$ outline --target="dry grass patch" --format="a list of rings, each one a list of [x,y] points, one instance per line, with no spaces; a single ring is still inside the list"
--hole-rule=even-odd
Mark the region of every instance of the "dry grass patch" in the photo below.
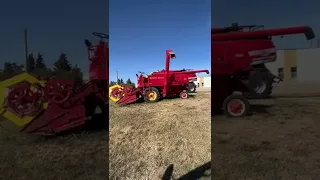
[[[215,179],[228,180],[243,179],[266,180],[288,180],[299,179],[303,180],[312,179],[320,179],[320,98],[277,98],[279,99],[266,100],[253,102],[253,111],[255,111],[254,116],[237,119],[227,119],[221,116],[214,117],[212,121],[212,133],[213,147],[212,158],[214,163],[212,175]]]
[[[108,135],[106,130],[104,131],[76,134],[60,137],[51,138],[35,137],[30,135],[26,135],[22,133],[14,133],[0,128],[0,179],[7,180],[81,180],[105,180],[107,176],[108,170],[107,164],[108,158],[108,148],[107,141]]]
[[[174,176],[178,177],[199,166],[211,160],[211,145],[210,96],[210,92],[197,92],[195,96],[185,100],[179,99],[173,99],[165,100],[155,103],[143,103],[120,107],[110,102],[110,152],[109,164],[110,179],[131,179],[135,180],[140,179],[160,179],[169,164],[175,164]]]

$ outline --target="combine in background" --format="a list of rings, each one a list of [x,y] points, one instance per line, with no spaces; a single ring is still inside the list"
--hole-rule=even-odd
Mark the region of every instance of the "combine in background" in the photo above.
[[[183,76],[182,79],[184,79],[186,84],[188,93],[195,93],[196,91],[197,85],[193,82],[197,81],[197,73],[207,73],[208,75],[209,71],[207,70],[195,70],[187,69],[184,69],[180,70],[170,70],[169,73],[171,74],[177,72],[179,72],[179,76]],[[162,73],[166,71],[164,70],[160,70],[162,71],[153,72],[150,74],[158,73]]]
[[[235,73],[236,76],[241,79],[242,83],[249,87],[249,93],[247,93],[248,97],[257,98],[267,98],[272,92],[274,82],[278,83],[283,80],[274,75],[266,68],[265,63],[268,63],[276,61],[276,53],[277,49],[272,41],[272,37],[279,36],[297,34],[305,34],[307,40],[313,39],[315,35],[310,27],[294,27],[263,30],[264,26],[251,25],[239,26],[236,22],[229,27],[221,28],[215,28],[211,30],[212,52],[212,63],[225,63],[225,65],[218,65],[218,67],[224,66],[228,66],[228,73]],[[224,68],[217,71],[225,71]]]
[[[175,53],[171,50],[166,50],[166,61],[165,70],[160,71],[151,73],[149,76],[144,76],[142,72],[140,75],[136,74],[137,78],[137,88],[135,88],[128,86],[123,87],[119,85],[114,85],[109,88],[109,96],[111,100],[121,105],[125,105],[133,103],[142,98],[146,102],[156,102],[163,98],[178,97],[184,99],[188,98],[188,85],[190,82],[190,77],[194,77],[196,73],[204,72],[209,73],[209,70],[185,71],[170,71],[170,60],[176,58]]]

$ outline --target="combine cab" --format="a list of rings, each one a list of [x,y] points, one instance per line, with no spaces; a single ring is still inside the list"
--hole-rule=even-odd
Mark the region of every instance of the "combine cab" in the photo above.
[[[273,62],[276,61],[276,48],[272,41],[272,37],[279,36],[297,34],[305,34],[306,38],[309,40],[314,38],[314,34],[311,28],[307,27],[294,27],[264,30],[262,26],[251,25],[247,26],[240,26],[235,22],[232,26],[224,28],[216,28],[211,30],[212,52],[212,66],[217,73],[224,73],[224,72],[233,74],[240,78],[243,84],[249,87],[248,97],[257,98],[266,98],[272,93],[273,83],[282,81],[283,80],[274,75],[265,67],[265,63]]]
[[[308,40],[314,38],[315,36],[311,28],[306,26],[274,29],[259,29],[261,26],[238,26],[238,24],[233,24],[232,27],[212,29],[211,34],[211,74],[212,80],[211,84],[212,88],[212,99],[211,104],[213,113],[220,112],[222,109],[228,116],[243,116],[249,111],[249,104],[245,97],[246,93],[250,93],[251,96],[262,98],[269,96],[272,89],[272,84],[276,78],[263,64],[276,61],[276,49],[272,41],[272,37],[279,36],[297,34],[304,34]],[[241,92],[243,95],[234,94],[235,91]]]
[[[208,70],[188,71],[169,71],[170,59],[176,58],[175,53],[171,50],[166,50],[166,65],[165,70],[160,71],[151,73],[149,76],[145,76],[141,73],[136,75],[137,77],[137,88],[133,88],[128,86],[122,87],[119,85],[115,85],[109,88],[109,98],[116,103],[121,105],[125,105],[133,103],[140,99],[144,99],[145,102],[157,102],[160,98],[179,97],[183,99],[189,98],[188,97],[187,87],[190,81],[189,77],[193,77],[196,73],[205,72],[209,73]]]
[[[101,33],[94,33],[92,34],[100,38],[98,45],[92,45],[90,41],[85,40],[88,52],[88,57],[91,62],[89,71],[90,77],[89,82],[75,89],[72,81],[57,79],[52,79],[48,81],[40,81],[34,77],[26,73],[21,74],[10,79],[0,82],[1,107],[0,108],[2,116],[16,125],[20,127],[22,132],[43,135],[53,135],[78,131],[86,127],[89,123],[94,115],[95,108],[100,106],[101,112],[100,127],[103,123],[104,127],[108,127],[108,117],[107,92],[107,88],[109,76],[108,71],[108,65],[109,50],[107,41],[108,35]],[[9,92],[6,94],[6,89]]]

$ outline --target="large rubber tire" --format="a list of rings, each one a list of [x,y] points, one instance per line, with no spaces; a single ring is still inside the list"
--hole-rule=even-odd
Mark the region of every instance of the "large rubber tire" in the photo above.
[[[241,117],[245,116],[249,113],[250,109],[250,105],[249,102],[244,96],[236,94],[232,94],[225,99],[223,103],[223,111],[226,116],[231,117]],[[240,105],[240,111],[233,111],[231,107],[233,105],[230,103],[237,103],[237,105]]]
[[[196,84],[192,82],[191,81],[188,85],[188,93],[195,93],[196,91]]]
[[[152,87],[151,86],[150,91],[146,92],[145,96],[144,97],[145,102],[150,103],[156,102],[159,101],[160,97],[160,93],[158,89],[154,87]],[[156,96],[152,98],[150,98],[150,97],[150,93],[154,93],[152,94]]]
[[[273,84],[273,78],[269,71],[253,71],[249,77],[248,82],[248,86],[250,90],[248,97],[256,99],[261,99],[268,98],[272,92]]]

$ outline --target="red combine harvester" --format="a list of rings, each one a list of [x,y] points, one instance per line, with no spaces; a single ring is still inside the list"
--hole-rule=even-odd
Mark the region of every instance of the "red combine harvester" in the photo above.
[[[222,109],[226,115],[233,116],[241,116],[246,115],[249,110],[249,104],[247,100],[244,96],[245,93],[259,94],[256,90],[256,87],[263,83],[266,84],[266,90],[262,94],[260,93],[260,97],[264,97],[269,94],[275,77],[263,64],[276,61],[276,49],[271,37],[296,34],[304,34],[308,40],[313,39],[315,36],[312,29],[306,26],[274,29],[256,29],[261,26],[239,26],[235,23],[231,27],[211,29],[211,54],[212,100],[212,113],[220,112]],[[242,93],[243,95],[235,94],[237,91]]]
[[[35,106],[42,103],[48,103],[47,108],[40,109],[36,107],[31,111],[22,115],[35,117],[23,127],[22,132],[43,135],[54,135],[64,133],[69,133],[80,130],[84,128],[92,122],[96,107],[101,108],[101,120],[99,126],[103,126],[108,127],[108,101],[107,89],[109,76],[108,70],[109,66],[109,58],[108,35],[101,33],[94,32],[93,35],[100,38],[98,45],[92,45],[89,40],[85,40],[88,52],[88,57],[90,61],[89,70],[90,78],[89,82],[78,88],[73,88],[73,82],[71,81],[56,79],[52,79],[46,82],[44,86],[39,85],[25,84],[16,87],[8,93],[8,99],[12,102],[18,102],[22,103],[31,102],[31,104]],[[8,109],[15,109],[18,105],[12,106],[9,103]],[[37,91],[31,91],[29,86],[37,87]],[[11,101],[15,98],[19,98],[18,101]],[[30,92],[21,95],[21,92]],[[25,106],[25,104],[20,104],[20,106]]]
[[[143,98],[145,102],[157,102],[161,98],[165,98],[176,97],[180,96],[180,98],[184,99],[188,98],[188,85],[190,81],[189,77],[193,77],[197,73],[204,72],[209,73],[209,70],[184,71],[169,71],[170,63],[170,59],[176,58],[175,53],[171,50],[166,50],[166,63],[165,70],[160,71],[152,73],[148,76],[144,76],[141,72],[140,75],[136,74],[137,78],[137,89],[129,86],[122,87],[118,85],[111,86],[109,90],[109,95],[110,99],[117,103],[121,105],[125,105],[133,103],[142,98]]]
[[[207,73],[208,75],[209,71],[207,70],[196,70],[184,69],[180,70],[170,70],[169,72],[170,74],[178,72],[183,72],[185,73],[177,74],[179,76],[184,76],[180,78],[180,77],[176,79],[184,79],[185,83],[185,84],[187,87],[188,93],[195,93],[196,91],[197,85],[193,82],[196,81],[197,81],[197,73]],[[164,73],[165,71],[166,70],[162,70],[160,71],[154,72],[151,74],[158,73]]]
[[[267,98],[272,92],[273,84],[274,82],[278,83],[283,80],[274,75],[265,67],[265,63],[273,62],[276,61],[276,49],[272,41],[272,36],[278,36],[294,34],[305,34],[308,40],[314,38],[314,35],[312,29],[307,27],[291,27],[287,28],[263,30],[263,26],[250,25],[246,26],[240,26],[235,22],[232,26],[224,28],[216,28],[211,30],[212,40],[212,49],[214,49],[212,56],[212,62],[216,62],[221,61],[230,63],[230,65],[234,67],[227,68],[231,70],[229,71],[237,72],[237,76],[241,78],[243,83],[247,85],[250,91],[245,94],[252,98]],[[251,70],[243,69],[249,67],[250,65]]]

